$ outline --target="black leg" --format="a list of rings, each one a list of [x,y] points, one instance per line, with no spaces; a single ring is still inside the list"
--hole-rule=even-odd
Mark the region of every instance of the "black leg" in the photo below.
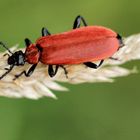
[[[15,80],[24,74],[26,77],[30,77],[34,71],[37,65],[38,64],[33,64],[27,72],[25,71],[23,71],[19,74],[15,75],[15,78],[12,80]]]
[[[9,69],[7,68],[4,69],[7,70],[0,78],[0,80],[4,77],[9,73],[11,73],[9,72],[13,69],[14,65],[11,65]]]
[[[46,36],[51,35],[49,31],[45,28],[42,28],[42,36]]]
[[[50,77],[54,77],[56,74],[58,70],[59,66],[60,65],[55,65],[55,70],[53,69],[53,65],[49,65],[48,68],[48,73]]]
[[[0,46],[1,45],[11,54],[13,54],[9,48],[7,47],[6,46],[3,42],[0,42]]]
[[[90,62],[85,62],[84,64],[88,67],[96,69],[101,66],[104,60],[101,60],[98,66],[97,64]]]
[[[120,60],[118,58],[110,57],[109,58],[109,59],[114,60]]]
[[[124,45],[125,47],[125,45],[122,38],[118,33],[117,36],[118,41],[119,39],[120,47],[118,48],[122,48]]]
[[[61,69],[62,67],[66,76],[67,79],[68,77],[67,73],[68,75],[68,73],[66,69],[63,65],[60,65]]]
[[[81,24],[81,20],[83,22],[84,26],[87,26],[87,24],[85,20],[82,16],[78,15],[80,16],[77,16],[75,20],[73,25],[73,29],[79,28]]]
[[[25,43],[26,47],[30,46],[32,43],[27,37],[25,40]]]
[[[65,73],[67,79],[68,77],[67,75],[68,73],[66,69],[63,65],[55,65],[55,69],[54,70],[53,65],[49,65],[48,68],[48,72],[51,78],[52,77],[53,77],[57,74],[58,70],[59,67],[63,68],[63,69]]]

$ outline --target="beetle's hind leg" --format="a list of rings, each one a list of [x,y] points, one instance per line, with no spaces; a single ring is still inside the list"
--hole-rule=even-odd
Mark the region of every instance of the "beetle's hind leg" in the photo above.
[[[73,29],[79,28],[81,24],[81,20],[83,22],[84,26],[87,26],[87,24],[85,20],[82,16],[78,15],[75,20],[73,25]]]
[[[88,67],[96,69],[98,68],[103,64],[104,60],[101,60],[99,64],[98,65],[94,63],[90,62],[85,62],[84,64]]]

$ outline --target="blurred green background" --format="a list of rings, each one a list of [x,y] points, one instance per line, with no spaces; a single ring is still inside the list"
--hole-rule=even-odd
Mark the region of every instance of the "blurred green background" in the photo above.
[[[84,84],[76,85],[62,84],[70,88],[70,92],[55,92],[60,99],[56,100],[45,98],[36,101],[25,99],[11,99],[0,97],[0,140],[76,140],[140,140],[140,73],[134,74],[127,77],[119,78],[113,83]],[[140,0],[134,0],[133,1],[127,0],[69,0],[71,1],[63,0],[0,0],[0,39],[9,46],[19,43],[20,47],[24,47],[24,38],[28,37],[33,41],[41,35],[40,31],[43,26],[47,27],[51,33],[56,33],[66,31],[72,28],[73,22],[76,16],[79,14],[83,15],[90,25],[101,25],[109,27],[121,34],[121,35],[126,36],[140,32]],[[140,71],[140,61],[133,62],[130,62],[124,65],[124,67],[132,68],[135,64]]]

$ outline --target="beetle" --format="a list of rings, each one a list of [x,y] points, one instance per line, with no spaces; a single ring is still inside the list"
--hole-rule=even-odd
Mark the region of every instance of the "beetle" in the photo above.
[[[7,70],[0,78],[1,79],[7,75],[14,67],[15,66],[23,66],[26,62],[33,65],[28,69],[30,70],[27,71],[23,71],[15,76],[14,80],[24,74],[27,77],[31,76],[31,75],[34,71],[38,63],[40,62],[46,65],[48,65],[48,73],[51,77],[55,76],[57,72],[59,67],[63,68],[66,75],[67,75],[67,71],[63,65],[77,64],[81,64],[82,63],[88,67],[96,69],[101,66],[104,60],[104,59],[111,58],[113,54],[119,50],[123,45],[122,37],[118,34],[110,29],[102,26],[88,26],[85,20],[82,16],[78,15],[76,18],[73,25],[73,29],[69,31],[58,34],[51,35],[49,31],[45,28],[42,28],[42,37],[36,40],[37,41],[33,44],[28,38],[25,39],[26,49],[24,53],[20,50],[13,53],[3,44],[5,43],[0,42],[1,45],[6,49],[7,49],[10,54],[7,60],[8,65],[10,65],[10,68],[4,68]],[[95,61],[99,61],[100,59],[100,63],[98,65],[92,62]],[[81,23],[82,22],[84,26],[80,27]]]

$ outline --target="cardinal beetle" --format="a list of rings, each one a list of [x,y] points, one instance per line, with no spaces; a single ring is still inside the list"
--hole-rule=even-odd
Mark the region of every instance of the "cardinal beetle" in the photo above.
[[[10,68],[5,68],[5,70],[7,70],[0,78],[1,79],[9,73],[14,67],[15,66],[23,66],[26,62],[33,65],[28,69],[30,70],[27,71],[23,71],[15,76],[14,80],[21,76],[23,74],[27,77],[31,76],[31,75],[34,71],[39,61],[40,62],[47,65],[48,65],[48,73],[51,77],[55,76],[57,72],[59,67],[63,68],[65,72],[66,75],[68,73],[67,72],[63,65],[68,64],[80,64],[82,63],[88,67],[96,69],[100,66],[102,65],[103,61],[107,58],[111,58],[113,54],[123,46],[123,42],[121,36],[110,29],[100,26],[87,26],[86,22],[82,16],[77,16],[74,22],[73,26],[73,30],[66,32],[58,34],[51,35],[50,33],[46,28],[42,28],[42,37],[40,37],[33,45],[31,42],[28,38],[25,39],[26,49],[24,53],[20,50],[13,53],[1,42],[0,43],[5,49],[7,49],[10,54],[7,60],[8,65],[10,65]],[[97,61],[100,60],[99,64],[92,63],[92,61]],[[80,26],[82,21],[84,26],[80,28]],[[52,66],[54,65],[55,67]]]

